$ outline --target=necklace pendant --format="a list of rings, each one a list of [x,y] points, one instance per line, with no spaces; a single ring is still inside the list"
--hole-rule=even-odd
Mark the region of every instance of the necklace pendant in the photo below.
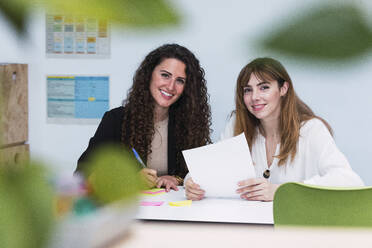
[[[267,179],[268,178],[270,177],[270,170],[268,169],[263,172],[263,177]]]

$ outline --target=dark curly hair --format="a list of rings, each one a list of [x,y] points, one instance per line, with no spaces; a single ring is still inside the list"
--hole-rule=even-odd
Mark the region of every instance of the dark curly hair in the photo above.
[[[169,120],[173,120],[176,150],[176,169],[178,176],[184,177],[188,171],[185,162],[181,153],[182,150],[202,146],[211,143],[210,137],[211,129],[211,112],[208,97],[204,70],[201,68],[198,60],[193,53],[186,48],[177,44],[166,44],[159,47],[148,54],[138,68],[133,78],[133,83],[132,87],[128,92],[127,98],[123,101],[124,113],[122,131],[122,141],[125,145],[135,148],[142,158],[146,159],[151,152],[151,143],[155,132],[154,125],[154,110],[155,102],[150,91],[150,82],[154,68],[167,58],[174,58],[183,62],[186,67],[186,82],[184,90],[182,94],[178,100],[169,107]]]

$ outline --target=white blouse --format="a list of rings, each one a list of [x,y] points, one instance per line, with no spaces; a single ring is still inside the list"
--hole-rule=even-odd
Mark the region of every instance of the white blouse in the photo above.
[[[270,167],[270,176],[268,180],[274,184],[280,184],[288,182],[302,182],[308,184],[327,186],[365,186],[360,177],[352,170],[345,156],[340,152],[335,143],[333,138],[327,128],[321,120],[314,118],[305,122],[301,128],[299,140],[297,146],[297,152],[295,157],[292,161],[288,159],[285,165],[278,166],[278,159],[275,157]],[[253,144],[251,154],[257,177],[263,177],[263,173],[268,167],[266,155],[265,137],[259,133]],[[235,115],[233,115],[226,126],[224,131],[221,135],[221,140],[228,138],[233,137],[235,121]],[[276,148],[275,156],[279,155],[280,147],[279,143]]]

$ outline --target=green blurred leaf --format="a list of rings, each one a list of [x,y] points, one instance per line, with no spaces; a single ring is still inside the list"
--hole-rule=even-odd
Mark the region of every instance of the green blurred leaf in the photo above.
[[[25,217],[25,212],[23,211],[23,207],[20,203],[18,197],[14,194],[12,194],[12,191],[9,185],[7,185],[0,177],[0,238],[0,242],[1,246],[5,247],[14,248],[21,248],[26,247],[27,243],[27,235],[23,235],[23,233],[27,233],[28,226]]]
[[[56,14],[78,16],[82,16],[106,20],[123,26],[139,28],[142,27],[147,28],[160,27],[172,24],[179,24],[180,18],[176,10],[164,0],[81,0],[0,0],[0,10],[8,21],[15,27],[19,34],[24,34],[26,30],[26,20],[31,7],[42,7],[46,9],[49,14]]]
[[[59,14],[70,14],[76,16],[85,16],[108,20],[114,23],[120,24],[124,26],[137,27],[153,27],[179,23],[179,17],[175,10],[168,3],[163,0],[96,0],[34,0],[46,6],[49,12]]]
[[[23,168],[12,166],[0,166],[0,186],[1,190],[0,199],[0,227],[5,229],[0,231],[0,244],[10,244],[9,246],[5,245],[4,247],[31,248],[35,248],[44,247],[48,240],[54,220],[53,211],[53,199],[54,195],[51,186],[47,181],[45,170],[41,167],[35,164],[25,164]]]
[[[17,0],[0,0],[0,11],[4,16],[12,25],[19,34],[25,33],[26,29],[26,20],[28,16],[29,9],[29,5]]]
[[[87,179],[88,183],[91,188],[93,196],[98,202],[106,204],[121,200],[131,201],[137,197],[139,192],[142,188],[143,182],[138,172],[138,163],[132,154],[122,148],[111,146],[99,150],[93,157],[88,167],[89,171],[85,171],[85,175],[88,175]]]
[[[326,60],[336,60],[347,59],[362,55],[368,52],[372,45],[372,33],[367,24],[360,10],[354,6],[350,5],[336,6],[327,5],[320,8],[310,10],[309,13],[304,13],[303,17],[293,21],[269,35],[261,43],[266,48],[271,49],[282,53],[306,58]]]

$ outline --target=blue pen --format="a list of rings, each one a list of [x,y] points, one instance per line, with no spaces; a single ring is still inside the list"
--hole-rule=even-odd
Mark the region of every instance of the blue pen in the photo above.
[[[146,166],[135,149],[133,147],[132,150],[136,158],[140,163],[143,168],[146,168]]]

